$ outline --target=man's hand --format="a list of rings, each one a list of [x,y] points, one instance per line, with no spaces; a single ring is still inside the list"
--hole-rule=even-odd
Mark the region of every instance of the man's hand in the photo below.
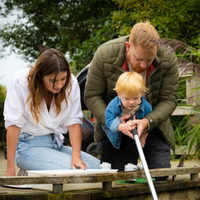
[[[146,130],[148,127],[148,121],[146,119],[143,119],[139,120],[133,120],[132,123],[133,121],[132,127],[134,124],[137,128],[138,136],[140,137],[144,130]]]
[[[146,147],[145,146],[147,136],[148,138],[148,133],[147,132],[143,132],[140,137],[140,139],[139,137],[142,148]]]
[[[134,138],[131,132],[131,130],[132,130],[137,127],[138,136],[140,137],[143,132],[148,128],[148,121],[146,119],[136,120],[134,115],[133,120],[129,120],[127,123],[126,120],[128,120],[130,117],[130,115],[126,115],[122,117],[120,117],[120,118],[122,122],[121,123],[120,125],[119,123],[118,130],[120,131],[124,134],[132,138],[133,140]]]

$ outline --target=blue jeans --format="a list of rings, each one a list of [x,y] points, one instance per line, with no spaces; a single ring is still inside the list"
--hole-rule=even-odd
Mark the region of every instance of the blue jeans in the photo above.
[[[63,146],[59,147],[56,140],[54,139],[54,135],[33,136],[29,134],[25,133],[21,133],[20,135],[15,157],[15,162],[18,167],[25,170],[50,170],[67,169],[71,169],[71,162],[72,148],[68,146]],[[100,167],[100,160],[84,152],[81,152],[81,157],[83,161],[87,164],[88,169],[99,169]]]

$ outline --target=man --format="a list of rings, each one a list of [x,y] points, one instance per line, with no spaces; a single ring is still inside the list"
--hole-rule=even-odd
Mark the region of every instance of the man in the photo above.
[[[146,136],[146,143],[143,149],[149,169],[162,168],[167,168],[171,167],[170,162],[170,146],[174,152],[175,150],[175,144],[173,130],[170,121],[170,117],[175,109],[177,104],[179,81],[179,77],[176,56],[170,54],[171,48],[162,47],[158,45],[159,35],[155,28],[148,22],[142,23],[138,23],[132,27],[130,36],[127,36],[112,40],[105,43],[100,46],[94,56],[89,68],[85,89],[84,99],[87,107],[96,118],[95,125],[95,141],[97,142],[102,141],[102,147],[104,144],[104,138],[107,137],[101,128],[101,124],[105,124],[105,112],[107,104],[117,95],[113,89],[118,78],[124,71],[134,71],[142,75],[148,90],[145,96],[146,100],[151,104],[153,111],[140,120],[133,121],[133,124],[137,125],[139,137],[145,131],[149,133]],[[124,149],[122,155],[120,155],[116,148],[114,159],[111,164],[113,168],[123,171],[127,161],[127,157],[131,155],[135,157],[135,164],[137,164],[138,154],[134,140],[131,139],[123,134],[120,149]],[[121,117],[122,122],[131,116],[126,117]],[[121,132],[131,134],[129,130],[124,130]],[[168,177],[161,177],[156,180],[164,180]]]

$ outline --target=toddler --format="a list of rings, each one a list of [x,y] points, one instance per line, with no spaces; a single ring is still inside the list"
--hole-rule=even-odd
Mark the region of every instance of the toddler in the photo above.
[[[128,128],[130,131],[136,127],[131,127],[130,119],[126,123],[122,123],[120,117],[127,115],[133,115],[135,119],[142,119],[147,114],[152,111],[151,105],[143,98],[143,96],[147,90],[144,83],[143,79],[141,75],[135,72],[124,72],[118,79],[115,88],[117,95],[108,105],[106,109],[105,116],[105,121],[106,125],[101,125],[105,133],[102,140],[102,147],[101,162],[100,169],[111,169],[112,167],[111,165],[115,148],[119,149],[119,155],[120,157],[120,147],[122,135],[124,133],[120,132],[125,128]],[[137,164],[132,154],[128,153],[127,158],[121,158],[123,161],[123,168],[125,166],[125,171],[132,171],[137,169]],[[143,148],[144,147],[146,138],[148,134],[144,131],[140,137],[140,141]],[[128,134],[126,137],[127,143],[134,138]],[[127,144],[130,148],[132,146]],[[124,155],[123,152],[121,155]]]

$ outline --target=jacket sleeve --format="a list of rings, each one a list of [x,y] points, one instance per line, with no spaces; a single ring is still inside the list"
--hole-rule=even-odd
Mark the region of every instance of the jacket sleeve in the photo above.
[[[109,103],[106,109],[105,116],[105,121],[106,125],[110,130],[115,132],[118,131],[118,126],[121,122],[120,118],[116,115],[116,113],[110,105],[109,107]]]
[[[95,54],[88,71],[84,94],[84,100],[87,107],[91,112],[99,121],[105,125],[105,115],[106,105],[104,101],[104,100],[106,93],[107,83],[105,75],[104,77],[103,65],[103,61],[101,52],[100,47]]]
[[[153,109],[152,112],[146,115],[145,118],[148,119],[150,126],[150,131],[158,126],[159,126],[169,118],[175,109],[177,105],[178,94],[179,82],[179,75],[177,62],[177,58],[174,54],[170,56],[168,56],[168,62],[165,62],[162,71],[161,83],[160,88],[157,88],[157,92],[154,88],[154,92],[158,94],[157,99],[155,105],[152,99],[152,105]]]

